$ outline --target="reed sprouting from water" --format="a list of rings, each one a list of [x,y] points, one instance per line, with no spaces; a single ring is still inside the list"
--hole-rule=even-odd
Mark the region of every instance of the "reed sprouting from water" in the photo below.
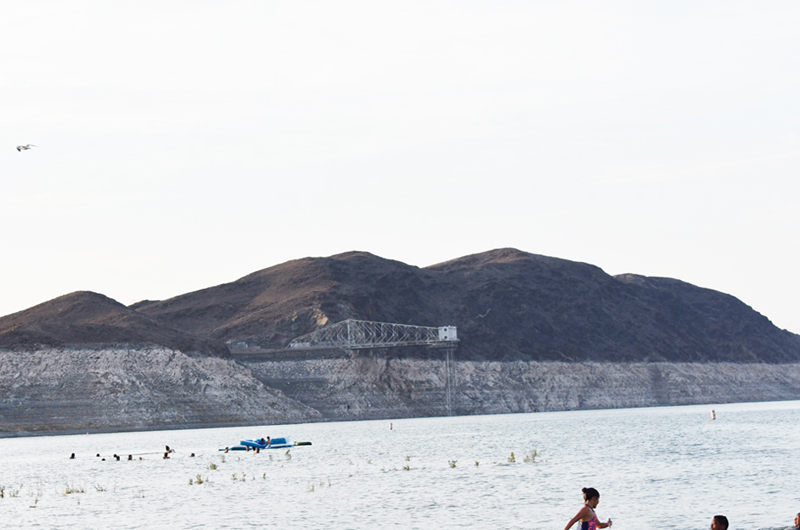
[[[66,484],[65,487],[65,493],[63,494],[67,495],[77,493],[85,493],[85,487],[82,485]]]
[[[195,478],[191,478],[189,479],[189,483],[190,485],[197,484],[202,484],[205,482],[209,482],[208,478],[204,478],[200,475],[202,474],[197,474]]]

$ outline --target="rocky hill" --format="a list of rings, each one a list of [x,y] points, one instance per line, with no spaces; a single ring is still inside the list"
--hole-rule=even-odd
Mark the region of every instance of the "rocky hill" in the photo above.
[[[97,293],[75,292],[0,319],[0,437],[29,434],[174,428],[315,421],[322,419],[319,412],[287,397],[281,391],[267,387],[252,375],[250,370],[234,361],[224,343],[176,329]]]
[[[667,278],[651,278],[629,274],[613,277],[592,265],[526,253],[513,249],[500,249],[421,268],[358,251],[325,258],[304,258],[265,269],[229,283],[158,302],[139,302],[131,308],[169,326],[208,339],[271,348],[282,348],[293,338],[347,318],[432,326],[457,325],[460,334],[459,358],[475,360],[638,362],[747,362],[787,363],[800,361],[800,336],[781,329],[733,296]]]
[[[594,266],[504,248],[421,268],[360,252],[295,260],[250,274],[236,281],[162,301],[145,301],[127,307],[98,293],[75,292],[0,319],[0,437],[45,432],[77,432],[431,416],[450,413],[469,414],[788,399],[800,399],[800,336],[781,329],[733,296],[670,279],[627,275],[613,277]],[[456,325],[461,340],[450,372],[439,350],[380,351],[351,355],[340,352],[305,354],[270,352],[300,335],[349,318],[427,326]],[[228,345],[241,342],[262,347],[261,353],[231,356]]]
[[[225,343],[173,328],[144,314],[135,311],[101,294],[83,291],[65,295],[17,313],[0,318],[0,349],[34,349],[43,347],[78,346],[98,347],[123,345],[158,345],[196,355],[229,356]]]

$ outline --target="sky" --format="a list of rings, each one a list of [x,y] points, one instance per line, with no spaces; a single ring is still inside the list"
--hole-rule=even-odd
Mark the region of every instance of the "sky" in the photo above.
[[[734,295],[784,329],[799,333],[800,182],[800,3],[793,1],[445,1],[150,1],[29,1],[4,7],[0,27],[0,316],[79,290],[98,291],[127,305],[143,299],[163,299],[222,283],[288,260],[360,250],[421,267],[501,247],[594,264],[608,273],[670,277]],[[15,146],[31,143],[38,147],[19,153]]]

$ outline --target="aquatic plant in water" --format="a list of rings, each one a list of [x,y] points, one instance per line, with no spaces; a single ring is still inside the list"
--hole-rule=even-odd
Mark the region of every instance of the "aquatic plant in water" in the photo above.
[[[77,493],[85,493],[85,487],[81,485],[67,484],[65,486],[65,495]]]

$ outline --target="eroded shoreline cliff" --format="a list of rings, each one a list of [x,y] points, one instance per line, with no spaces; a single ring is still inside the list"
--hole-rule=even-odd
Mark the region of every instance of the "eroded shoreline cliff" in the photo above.
[[[800,399],[800,364],[678,363],[600,363],[460,361],[455,363],[455,376],[452,383],[452,414],[492,414],[611,408],[641,407]],[[326,420],[353,420],[446,415],[446,383],[444,362],[435,360],[393,359],[372,357],[293,361],[263,361],[246,363],[256,377],[268,386],[280,389],[288,396],[318,410]]]
[[[232,360],[213,357],[191,357],[179,351],[161,347],[143,348],[64,349],[48,348],[31,351],[0,350],[0,436],[169,429],[254,424],[296,423],[322,420],[318,412],[287,397],[281,391],[266,387],[252,376],[249,370]]]
[[[447,415],[445,363],[440,360],[362,356],[297,360],[250,361],[188,356],[176,350],[155,348],[43,349],[32,351],[0,351],[0,437],[32,435],[302,423],[320,421],[346,421]],[[727,363],[580,363],[517,361],[455,361],[451,382],[453,415],[492,414],[800,399],[800,363],[779,365]]]

